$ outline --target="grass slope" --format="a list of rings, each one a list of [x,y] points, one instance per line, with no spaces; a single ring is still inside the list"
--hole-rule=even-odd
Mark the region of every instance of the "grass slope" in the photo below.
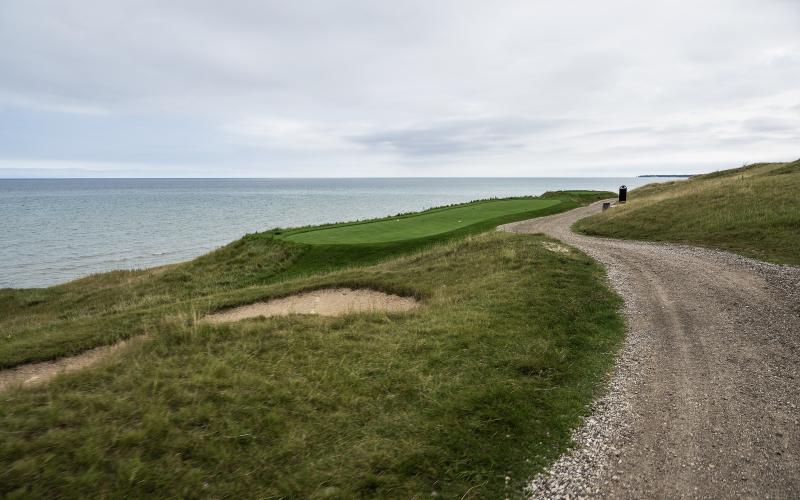
[[[549,192],[533,199],[558,201],[558,203],[528,211],[512,213],[480,220],[467,226],[462,226],[450,231],[419,238],[388,242],[351,244],[324,244],[302,245],[303,250],[301,254],[286,271],[277,276],[282,279],[335,270],[345,265],[370,265],[391,258],[429,247],[440,242],[448,241],[491,230],[501,224],[563,212],[614,195],[606,192],[573,190],[565,191]],[[314,231],[329,228],[389,220],[416,214],[402,214],[384,219],[368,221],[284,230],[276,230],[269,232],[277,238],[297,232]],[[450,209],[454,207],[441,207],[422,212],[420,214]],[[457,205],[455,207],[484,203],[480,201],[467,204]]]
[[[275,238],[286,231],[276,230],[252,234],[190,262],[139,271],[118,271],[96,275],[46,289],[0,289],[0,369],[37,361],[44,361],[82,352],[93,347],[109,344],[121,339],[146,333],[166,314],[178,308],[201,308],[219,298],[249,287],[274,283],[349,267],[370,265],[429,247],[436,244],[489,230],[502,223],[566,210],[606,197],[608,193],[585,191],[550,192],[539,198],[559,202],[542,209],[487,219],[446,233],[395,242],[352,245],[307,245]]]
[[[428,211],[416,214],[362,223],[345,224],[327,228],[296,231],[281,236],[281,238],[296,242],[308,244],[348,244],[381,243],[421,238],[446,233],[467,227],[488,220],[509,215],[534,212],[558,204],[561,200],[549,199],[524,198],[518,199],[490,200]]]
[[[628,204],[579,221],[576,225],[577,229],[587,234],[640,240],[671,241],[721,248],[752,257],[772,262],[800,265],[800,160],[794,162],[757,164],[693,177],[689,180],[647,185],[630,192]]]
[[[46,385],[0,393],[0,497],[122,497],[167,496],[196,497],[415,497],[437,493],[445,497],[515,495],[526,479],[566,447],[570,432],[608,370],[623,330],[616,296],[604,286],[602,270],[582,253],[556,254],[542,248],[543,237],[493,233],[475,235],[528,212],[482,220],[446,233],[391,243],[306,245],[274,237],[280,230],[251,235],[191,262],[147,270],[105,273],[47,289],[0,290],[0,368],[55,358],[139,334],[149,334],[102,365],[60,377]],[[208,312],[311,289],[336,286],[365,287],[417,297],[425,303],[418,311],[401,315],[359,314],[335,318],[296,316],[213,326],[195,320]],[[536,211],[539,216],[606,197],[609,193],[569,192],[542,196],[560,202]]]
[[[374,266],[245,290],[235,296],[210,301],[204,309],[324,286],[365,286],[388,291],[412,292],[425,301],[420,310],[404,315],[360,314],[339,318],[295,317],[253,320],[221,327],[193,322],[190,311],[179,308],[150,329],[151,338],[103,366],[63,377],[46,386],[1,394],[0,494],[12,496],[125,497],[155,496],[353,498],[430,496],[433,491],[446,498],[458,498],[470,489],[474,496],[496,498],[520,492],[523,481],[566,447],[571,430],[608,370],[622,333],[618,299],[604,286],[602,269],[577,250],[565,255],[544,250],[542,237],[491,233],[439,245],[426,251]]]

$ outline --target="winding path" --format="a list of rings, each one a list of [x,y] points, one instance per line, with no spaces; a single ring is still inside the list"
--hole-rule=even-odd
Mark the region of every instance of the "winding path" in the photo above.
[[[562,457],[551,469],[531,480],[528,492],[532,497],[675,498],[800,498],[800,268],[772,265],[723,252],[679,245],[647,243],[587,237],[570,232],[570,226],[580,218],[600,211],[600,203],[569,212],[505,225],[500,230],[523,233],[543,233],[581,249],[606,267],[612,285],[624,299],[628,333],[608,394],[598,401],[584,426],[575,432],[576,448]]]

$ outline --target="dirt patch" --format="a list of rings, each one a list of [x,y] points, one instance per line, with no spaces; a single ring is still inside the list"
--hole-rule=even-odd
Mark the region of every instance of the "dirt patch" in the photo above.
[[[283,316],[293,314],[313,314],[327,316],[335,316],[358,312],[369,312],[376,311],[399,312],[407,311],[418,307],[419,303],[413,298],[394,295],[376,291],[363,289],[336,288],[312,291],[291,296],[243,306],[206,316],[204,320],[214,323],[232,322],[255,317]]]
[[[81,354],[52,361],[28,364],[5,370],[0,370],[0,392],[17,385],[28,386],[34,385],[48,381],[61,374],[83,369],[100,361],[127,345],[131,341],[125,340],[112,345],[95,348]]]
[[[555,253],[570,254],[570,249],[566,246],[557,243],[549,242],[543,242],[542,245],[548,250]]]

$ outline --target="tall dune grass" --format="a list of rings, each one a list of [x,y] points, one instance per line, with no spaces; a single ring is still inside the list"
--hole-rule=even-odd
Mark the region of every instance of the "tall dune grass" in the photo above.
[[[630,192],[627,204],[578,222],[575,228],[587,234],[620,238],[659,241],[672,241],[721,248],[755,258],[773,262],[800,265],[800,160],[794,162],[758,164],[697,176],[685,181],[648,185]]]

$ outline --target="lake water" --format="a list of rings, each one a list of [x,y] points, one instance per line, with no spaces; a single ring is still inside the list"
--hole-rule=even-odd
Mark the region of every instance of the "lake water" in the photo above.
[[[0,287],[38,287],[52,285],[94,273],[118,269],[143,268],[190,259],[238,238],[245,234],[275,228],[372,218],[482,198],[533,195],[560,189],[598,189],[615,191],[621,183],[633,187],[658,180],[637,178],[403,178],[399,179],[96,179],[0,180]]]

